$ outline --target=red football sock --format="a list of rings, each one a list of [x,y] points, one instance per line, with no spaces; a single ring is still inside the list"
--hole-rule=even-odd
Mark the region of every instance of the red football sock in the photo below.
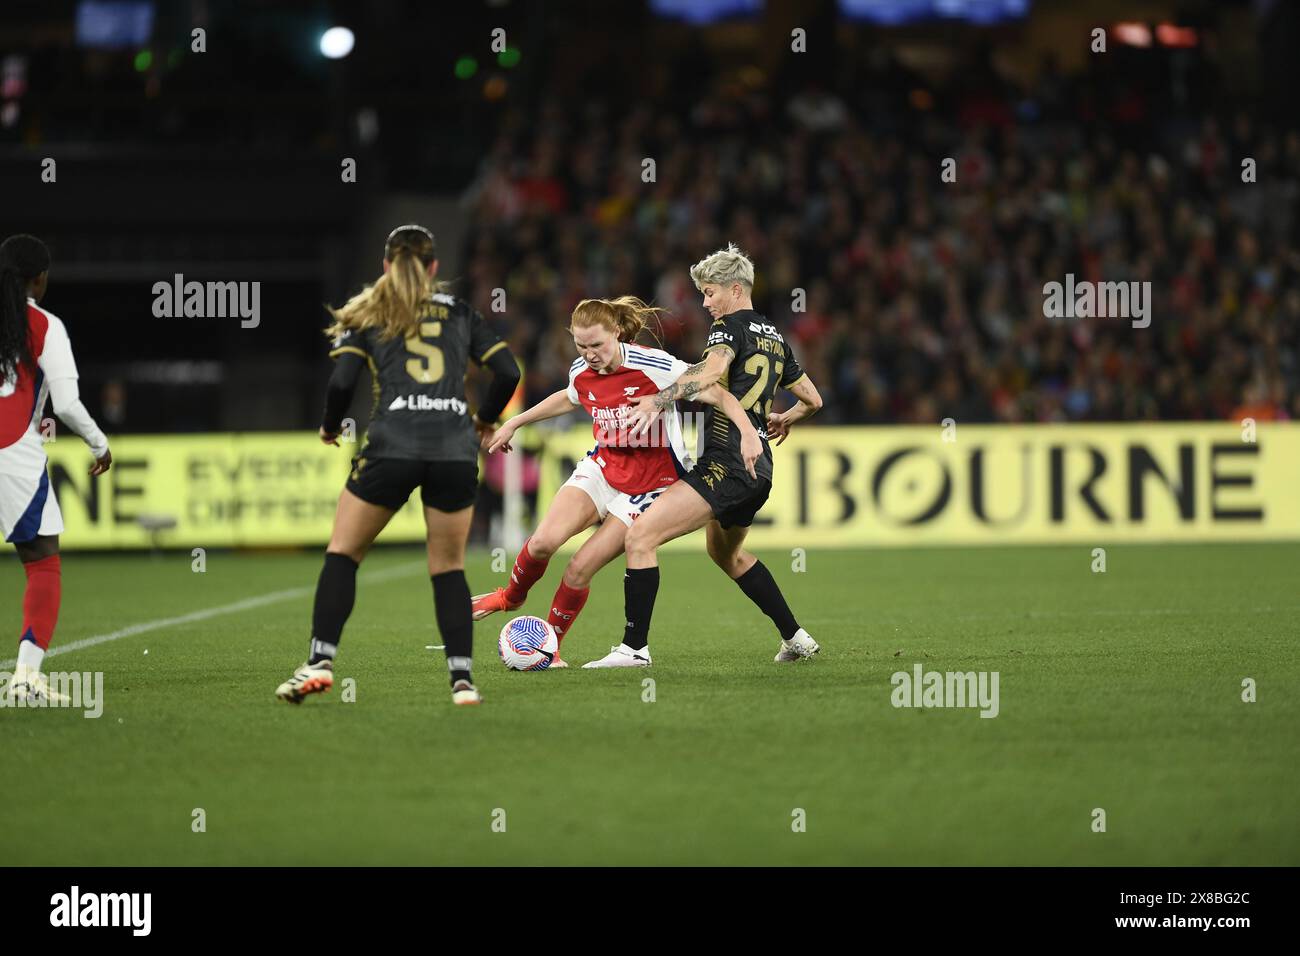
[[[60,556],[56,554],[23,565],[28,578],[23,603],[23,622],[20,640],[31,640],[42,650],[48,650],[57,621],[61,597],[61,569]]]
[[[574,589],[568,586],[562,581],[554,596],[548,621],[556,632],[558,639],[561,643],[566,633],[571,630],[576,619],[586,602],[590,592],[589,588]]]
[[[506,590],[506,599],[513,604],[522,604],[533,584],[543,576],[549,563],[549,559],[539,560],[530,555],[528,548],[529,538],[524,543],[516,559],[511,575],[511,581]]]

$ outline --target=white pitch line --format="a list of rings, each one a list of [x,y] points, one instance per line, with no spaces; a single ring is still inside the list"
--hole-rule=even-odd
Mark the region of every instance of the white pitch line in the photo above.
[[[315,584],[272,592],[225,605],[205,609],[178,616],[139,623],[111,632],[94,636],[53,647],[46,654],[47,658],[118,640],[127,637],[162,629],[184,625],[212,618],[268,605],[315,593]],[[426,569],[426,564],[417,565],[401,565],[361,576],[364,582],[371,583],[414,575],[415,571]],[[0,669],[9,669],[17,663],[17,658],[0,662]]]
[[[1010,611],[993,614],[977,614],[954,616],[952,620],[961,621],[1018,619],[1024,617],[1036,618],[1151,615],[1260,614],[1290,612],[1300,609],[1296,606],[1257,606],[1246,608],[1223,607],[1219,608],[1137,608],[1133,609],[1099,608],[1085,609]]]

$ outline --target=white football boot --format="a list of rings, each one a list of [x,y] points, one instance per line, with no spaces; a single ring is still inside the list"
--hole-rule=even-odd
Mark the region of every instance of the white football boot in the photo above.
[[[6,693],[10,700],[16,701],[21,698],[28,706],[55,705],[65,705],[70,703],[70,698],[66,695],[51,689],[46,676],[41,671],[19,666],[15,670],[6,689]]]
[[[452,700],[455,705],[461,706],[481,704],[482,698],[475,686],[469,681],[462,679],[455,682],[452,688]]]
[[[621,644],[616,647],[612,647],[610,653],[603,658],[583,664],[583,669],[628,667],[649,667],[652,663],[648,647],[636,651],[625,644]]]
[[[285,701],[297,704],[302,702],[307,696],[329,691],[333,684],[332,662],[325,660],[315,664],[305,663],[295,670],[294,674],[277,688],[276,696]]]
[[[820,647],[804,629],[800,628],[789,641],[782,640],[780,650],[774,658],[775,662],[791,662],[806,658],[810,658],[820,651]]]

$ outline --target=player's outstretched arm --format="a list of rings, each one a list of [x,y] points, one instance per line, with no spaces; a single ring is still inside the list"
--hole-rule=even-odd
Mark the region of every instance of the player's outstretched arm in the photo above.
[[[710,351],[703,360],[691,366],[673,383],[649,398],[659,410],[663,410],[679,399],[687,401],[697,400],[699,394],[719,381],[729,366],[734,356],[730,349],[722,348]]]
[[[750,477],[757,479],[754,463],[762,454],[762,446],[760,436],[749,417],[742,408],[737,398],[729,391],[715,383],[697,395],[697,401],[717,407],[738,427],[741,438],[741,454]]]
[[[560,389],[537,404],[504,423],[496,432],[487,448],[487,452],[491,454],[498,450],[509,452],[512,448],[510,442],[515,432],[519,427],[536,422],[558,417],[568,413],[578,407],[571,402],[566,389]]]
[[[659,414],[678,400],[689,401],[699,400],[700,393],[718,382],[726,371],[734,357],[734,353],[727,347],[711,349],[700,362],[687,368],[678,379],[655,394],[644,397],[634,403],[626,424],[633,435],[644,432]]]
[[[768,432],[769,440],[776,439],[776,444],[780,445],[788,436],[790,427],[795,423],[811,416],[823,407],[823,401],[817,389],[808,376],[804,375],[789,386],[788,390],[794,394],[799,401],[796,405],[782,413],[770,413],[768,417]]]

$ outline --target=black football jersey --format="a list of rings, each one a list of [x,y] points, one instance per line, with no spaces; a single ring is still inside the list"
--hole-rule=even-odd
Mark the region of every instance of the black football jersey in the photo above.
[[[405,338],[382,339],[378,330],[351,331],[334,340],[330,357],[350,352],[364,355],[370,367],[374,392],[374,404],[364,446],[360,454],[369,458],[394,458],[433,461],[477,461],[479,444],[465,392],[465,379],[470,359],[482,365],[493,353],[506,346],[475,309],[462,300],[444,293],[434,293],[421,308],[418,333]]]
[[[763,445],[763,454],[755,463],[755,470],[759,477],[770,481],[772,476],[772,452],[767,440],[766,423],[777,387],[787,388],[803,377],[804,373],[783,335],[761,315],[751,310],[741,310],[715,319],[710,327],[703,354],[719,349],[728,349],[732,354],[732,361],[719,383],[736,397],[760,435]],[[720,409],[708,405],[705,414],[699,458],[711,458],[743,472],[739,431]]]

